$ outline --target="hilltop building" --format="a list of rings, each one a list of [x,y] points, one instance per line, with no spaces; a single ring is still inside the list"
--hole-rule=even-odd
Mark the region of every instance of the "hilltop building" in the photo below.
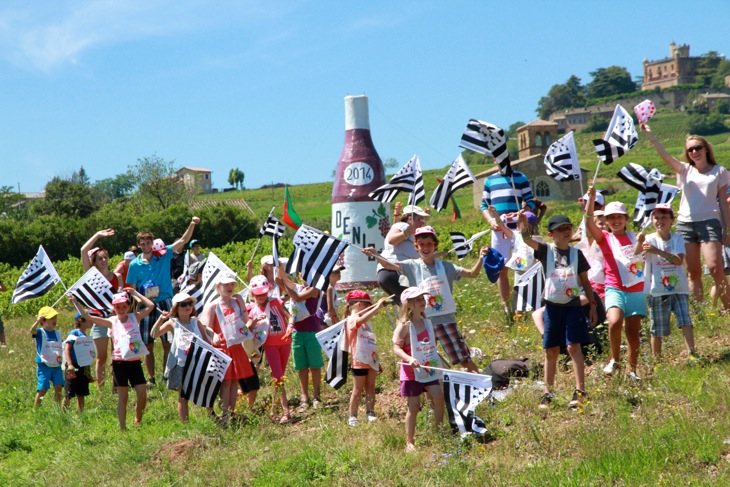
[[[207,194],[212,192],[212,181],[211,177],[212,171],[207,169],[190,167],[185,166],[175,172],[180,180],[184,183],[187,188],[199,193]]]
[[[641,90],[651,90],[655,88],[667,88],[673,86],[684,84],[694,83],[698,65],[701,57],[693,57],[689,55],[690,48],[689,44],[677,45],[672,41],[670,45],[670,57],[654,61],[643,60],[644,79]]]
[[[576,200],[584,194],[579,181],[559,182],[547,176],[544,162],[544,158],[550,145],[559,138],[557,123],[539,119],[517,128],[518,152],[519,158],[511,163],[513,169],[522,173],[528,178],[534,195],[541,200],[547,201],[556,200]],[[499,170],[496,164],[492,168],[475,175],[477,179],[477,184],[473,186],[473,197],[474,205],[479,208],[482,196],[484,180]],[[582,169],[582,175],[584,182],[587,177],[587,171]]]

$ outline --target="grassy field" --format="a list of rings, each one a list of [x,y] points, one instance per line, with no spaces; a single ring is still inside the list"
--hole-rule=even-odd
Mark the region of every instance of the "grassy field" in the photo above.
[[[351,383],[337,392],[323,385],[323,407],[297,414],[289,425],[281,425],[270,420],[273,389],[266,366],[261,372],[263,386],[253,410],[239,404],[240,422],[224,430],[216,425],[198,408],[192,407],[190,423],[181,425],[176,414],[177,395],[161,386],[151,390],[143,425],[119,433],[116,415],[116,399],[108,384],[102,393],[93,390],[83,414],[62,411],[49,395],[37,411],[32,408],[35,391],[34,344],[27,331],[33,317],[6,319],[7,348],[0,349],[0,485],[389,485],[401,486],[474,485],[519,486],[550,485],[603,486],[664,485],[730,485],[730,339],[726,317],[706,303],[692,306],[700,363],[688,364],[680,333],[675,328],[665,344],[665,356],[660,362],[651,359],[648,341],[648,323],[644,322],[639,370],[641,385],[632,385],[622,374],[608,380],[600,373],[607,356],[592,356],[585,383],[590,400],[576,412],[566,407],[573,389],[569,363],[562,362],[557,380],[558,398],[547,412],[536,408],[541,394],[537,377],[524,381],[504,401],[481,405],[477,411],[490,429],[490,440],[484,444],[431,430],[426,413],[419,414],[415,453],[404,454],[406,402],[398,396],[397,362],[389,346],[393,328],[383,312],[373,321],[385,370],[378,378],[377,422],[353,428],[347,427],[347,407]],[[459,324],[471,347],[480,347],[485,357],[479,364],[483,369],[492,359],[526,357],[542,362],[541,340],[528,316],[509,324],[503,316],[496,286],[482,276],[476,280],[465,280],[455,285]],[[290,187],[295,207],[305,221],[329,222],[331,183]],[[431,218],[439,233],[453,228],[472,233],[485,226],[471,206],[471,191],[461,191],[457,199],[465,217],[452,225],[446,212]],[[283,202],[283,189],[231,192],[215,197],[244,197],[260,217]],[[661,139],[680,136],[667,145],[671,153],[681,152],[683,117],[660,113],[652,125]],[[662,167],[644,139],[627,157],[629,161]],[[563,212],[577,222],[579,213],[575,202],[552,203],[550,213]],[[291,368],[285,386],[294,408],[298,402],[298,384]],[[592,134],[579,134],[578,140],[582,161],[596,161],[587,146]],[[726,136],[712,138],[722,162],[730,149]],[[63,311],[58,323],[65,336],[71,328],[71,312]],[[426,173],[426,188],[431,190],[445,169]],[[601,177],[611,178],[620,166],[601,169]],[[636,195],[626,191],[616,195],[632,205]],[[592,175],[596,163],[585,162]],[[470,255],[462,264],[470,265],[475,257]],[[475,173],[489,166],[473,168]]]

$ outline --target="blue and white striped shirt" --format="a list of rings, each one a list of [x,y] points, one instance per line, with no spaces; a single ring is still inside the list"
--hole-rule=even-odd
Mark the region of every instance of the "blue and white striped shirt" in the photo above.
[[[513,187],[512,178],[497,173],[486,178],[484,184],[484,189],[480,209],[482,211],[486,210],[490,205],[495,207],[499,215],[514,212],[521,210],[523,200],[532,212],[536,209],[528,179],[524,174],[515,171],[513,174],[514,182],[514,189]],[[518,202],[514,199],[516,194]]]

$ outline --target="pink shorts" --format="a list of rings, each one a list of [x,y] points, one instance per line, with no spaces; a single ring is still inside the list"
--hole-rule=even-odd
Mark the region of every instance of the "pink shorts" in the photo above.
[[[284,345],[264,346],[264,351],[266,358],[271,370],[272,377],[279,380],[285,373],[291,350],[291,343]]]

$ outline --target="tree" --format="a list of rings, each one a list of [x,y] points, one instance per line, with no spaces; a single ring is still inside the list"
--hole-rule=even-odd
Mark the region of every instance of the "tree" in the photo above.
[[[177,176],[174,161],[167,161],[153,153],[151,156],[139,159],[135,165],[129,166],[127,174],[136,187],[136,198],[143,211],[148,211],[152,209],[165,209],[175,204],[186,202],[191,196],[191,192],[185,186],[182,180]]]
[[[392,157],[386,159],[383,163],[384,168],[387,169],[393,169],[397,168],[399,164],[397,159]]]
[[[593,78],[591,82],[586,86],[586,94],[587,98],[591,99],[607,97],[619,94],[633,93],[638,90],[637,84],[632,79],[631,75],[625,67],[615,66],[611,66],[607,68],[600,68],[590,73]]]
[[[700,57],[697,67],[695,81],[696,83],[700,83],[706,86],[710,86],[713,81],[713,78],[724,58],[719,55],[716,51],[710,51],[700,56]]]
[[[90,215],[100,207],[99,202],[92,191],[85,185],[78,181],[78,177],[71,176],[65,179],[57,176],[47,183],[45,187],[45,197],[34,206],[34,211],[40,215],[73,216],[84,218]]]
[[[0,216],[9,216],[12,214],[17,213],[18,204],[23,200],[23,196],[20,194],[15,192],[13,186],[0,186]]]
[[[243,172],[238,168],[232,168],[229,172],[228,180],[227,180],[232,187],[236,187],[239,189],[243,189],[243,184],[245,176]]]
[[[236,183],[238,184],[239,188],[240,189],[244,189],[244,182],[245,176],[244,172],[237,168],[236,169]]]
[[[232,188],[236,186],[236,173],[237,169],[232,168],[229,172],[229,175],[227,180],[229,184]]]
[[[128,173],[123,173],[111,178],[101,179],[94,184],[93,188],[99,195],[101,199],[105,202],[113,201],[117,199],[124,199],[130,197],[133,193],[135,186],[134,181],[130,178]]]
[[[566,83],[553,85],[546,96],[540,98],[536,111],[541,119],[547,120],[552,113],[569,108],[580,107],[585,105],[585,90],[581,83],[581,79],[572,74]]]

